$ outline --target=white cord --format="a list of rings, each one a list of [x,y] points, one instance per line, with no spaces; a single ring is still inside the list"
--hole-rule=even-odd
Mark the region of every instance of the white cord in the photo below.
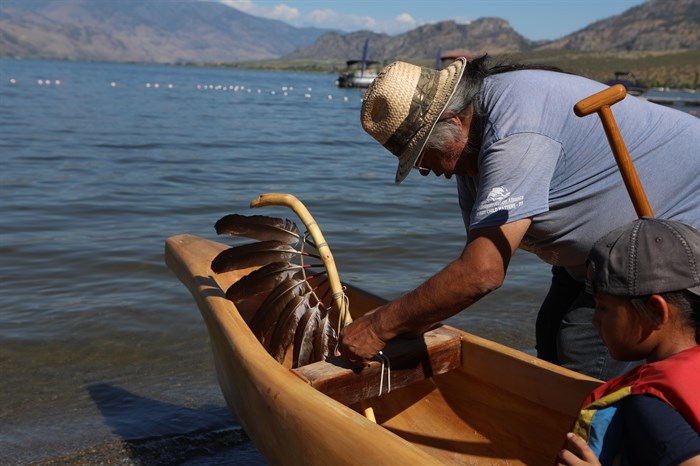
[[[377,356],[381,363],[380,377],[379,392],[378,396],[382,396],[383,386],[383,380],[384,366],[385,362],[382,354],[380,350]]]
[[[384,355],[382,351],[379,351],[376,357],[381,363],[380,375],[379,396],[381,396],[383,392],[384,371],[385,365],[387,369],[387,393],[391,392],[391,376],[390,361],[389,357]]]

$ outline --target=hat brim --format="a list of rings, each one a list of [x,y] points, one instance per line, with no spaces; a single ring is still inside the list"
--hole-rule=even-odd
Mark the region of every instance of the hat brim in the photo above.
[[[696,287],[689,288],[686,290],[697,296],[700,296],[700,286],[698,286]]]
[[[408,143],[398,156],[399,162],[395,178],[397,184],[404,180],[408,175],[423,151],[427,141],[453,95],[463,74],[466,63],[466,58],[460,57],[440,71],[438,87],[435,97],[425,117],[424,124]]]

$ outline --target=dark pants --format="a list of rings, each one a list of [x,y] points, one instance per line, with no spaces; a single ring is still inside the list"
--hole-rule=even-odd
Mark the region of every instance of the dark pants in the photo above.
[[[590,376],[605,380],[621,374],[638,365],[644,361],[622,362],[612,359],[592,323],[594,304],[593,297],[585,291],[585,284],[572,278],[564,268],[554,266],[552,270],[553,277],[550,289],[538,313],[536,324],[536,349],[539,358]]]

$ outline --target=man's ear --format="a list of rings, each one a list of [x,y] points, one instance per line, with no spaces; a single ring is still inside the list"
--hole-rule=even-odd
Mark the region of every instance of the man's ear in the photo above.
[[[472,122],[473,116],[473,107],[471,104],[468,109],[464,111],[460,114],[455,116],[459,122],[459,124],[465,128],[470,128]]]
[[[648,299],[646,303],[647,309],[651,311],[654,317],[654,326],[657,328],[667,323],[671,317],[671,311],[668,303],[660,294],[652,294]]]
[[[463,127],[464,125],[464,121],[462,117],[458,114],[453,114],[455,115],[450,115],[450,116],[441,120],[449,123],[455,126]]]

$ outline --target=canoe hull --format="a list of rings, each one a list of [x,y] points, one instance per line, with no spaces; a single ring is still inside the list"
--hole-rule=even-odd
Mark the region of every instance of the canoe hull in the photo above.
[[[227,403],[259,450],[271,464],[337,465],[380,464],[522,464],[539,465],[552,463],[576,414],[579,403],[600,381],[555,366],[515,350],[455,329],[461,336],[462,362],[457,369],[368,400],[375,413],[377,424],[365,419],[357,406],[345,406],[314,389],[293,372],[279,364],[268,354],[252,334],[233,303],[226,299],[223,291],[247,271],[216,275],[209,268],[212,257],[228,246],[190,235],[178,235],[166,241],[166,262],[193,295],[209,331],[219,384]],[[360,314],[382,303],[380,298],[348,286],[352,313]]]

